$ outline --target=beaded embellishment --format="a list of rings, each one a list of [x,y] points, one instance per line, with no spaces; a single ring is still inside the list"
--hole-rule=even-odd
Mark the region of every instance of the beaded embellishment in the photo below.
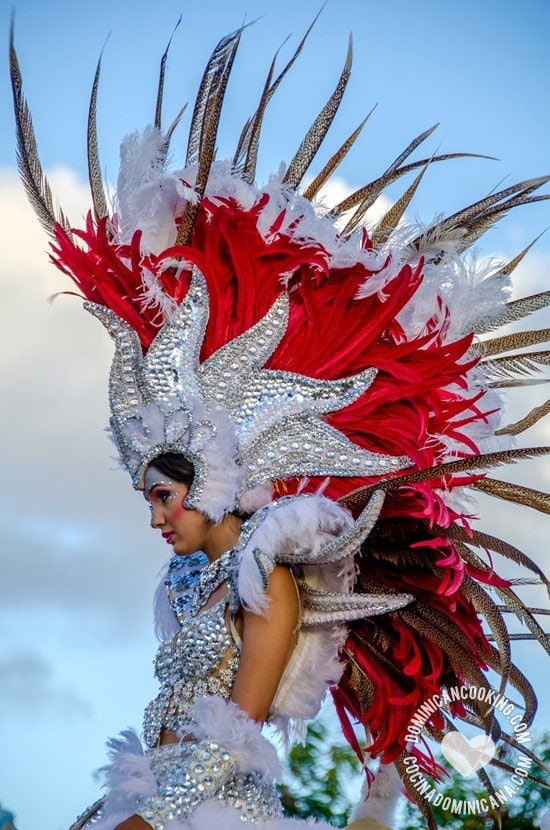
[[[157,744],[163,727],[183,735],[189,722],[189,712],[195,696],[214,695],[229,699],[239,662],[239,652],[225,625],[225,616],[227,605],[227,596],[196,617],[188,616],[185,627],[169,639],[160,644],[154,662],[156,675],[160,684],[160,691],[156,698],[148,704],[144,714],[143,737],[147,746],[153,747]]]
[[[394,457],[362,449],[320,416],[346,408],[369,389],[377,373],[371,368],[346,378],[325,380],[284,371],[263,369],[285,334],[289,321],[289,298],[283,292],[260,321],[200,363],[199,358],[209,312],[209,293],[204,276],[195,266],[188,292],[170,320],[163,326],[143,358],[141,344],[135,331],[109,308],[88,302],[84,306],[105,325],[116,345],[110,380],[111,429],[123,464],[131,474],[135,488],[141,488],[145,468],[158,454],[168,451],[181,452],[194,463],[195,475],[185,504],[219,518],[235,507],[237,497],[269,482],[297,475],[330,476],[381,475],[411,466],[412,462],[406,456]]]

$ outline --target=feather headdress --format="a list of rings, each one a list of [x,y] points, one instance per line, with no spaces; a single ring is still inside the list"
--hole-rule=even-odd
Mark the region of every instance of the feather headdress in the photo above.
[[[136,484],[145,466],[163,446],[188,453],[200,471],[193,504],[217,517],[233,507],[236,499],[268,483],[276,495],[319,491],[359,514],[378,489],[386,493],[382,512],[358,559],[360,593],[403,592],[416,601],[383,616],[354,621],[344,649],[344,673],[333,694],[345,735],[359,753],[394,763],[432,828],[435,824],[428,805],[412,790],[403,761],[407,751],[417,755],[421,768],[438,774],[428,754],[407,743],[407,726],[417,709],[435,694],[457,685],[489,687],[488,669],[498,674],[501,694],[511,685],[524,700],[526,724],[534,717],[535,695],[528,681],[512,663],[505,613],[514,613],[549,652],[548,637],[512,586],[482,556],[488,550],[534,571],[538,581],[548,583],[537,564],[506,541],[472,529],[465,495],[475,490],[549,513],[549,495],[495,479],[487,472],[500,465],[547,453],[549,448],[515,448],[510,441],[549,413],[546,403],[515,423],[502,427],[499,389],[521,385],[548,362],[548,330],[503,336],[496,330],[549,304],[550,291],[507,303],[508,278],[528,249],[489,274],[464,252],[511,208],[550,197],[536,193],[550,177],[525,180],[490,195],[422,230],[406,223],[406,212],[429,166],[466,154],[443,154],[410,161],[434,127],[417,136],[381,175],[327,211],[316,206],[317,195],[361,133],[363,121],[307,185],[303,184],[338,109],[351,72],[351,43],[337,84],[282,174],[262,187],[255,183],[259,142],[266,108],[302,49],[309,30],[282,72],[270,66],[257,108],[244,125],[232,160],[217,161],[215,148],[223,101],[243,29],[221,39],[206,66],[192,113],[184,167],[172,170],[168,163],[169,144],[181,113],[165,131],[161,119],[166,53],[163,57],[153,124],[123,140],[115,210],[109,214],[100,172],[95,122],[99,65],[90,101],[88,155],[93,206],[84,228],[76,230],[62,213],[57,213],[41,166],[12,41],[11,64],[21,175],[41,222],[53,238],[52,259],[74,282],[118,343],[111,388],[114,435]],[[211,469],[204,449],[215,436],[229,473],[217,502],[200,501]],[[417,177],[372,229],[364,227],[365,214],[385,188],[413,172]],[[496,737],[499,723],[480,705],[452,703],[448,715],[478,724]],[[438,711],[426,718],[425,733],[442,739],[450,724]],[[365,724],[368,744],[360,746],[351,722]],[[131,389],[133,411],[123,409]]]

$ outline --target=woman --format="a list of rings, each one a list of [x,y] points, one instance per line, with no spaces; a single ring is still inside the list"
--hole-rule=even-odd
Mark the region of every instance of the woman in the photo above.
[[[262,617],[240,609],[233,615],[229,608],[229,590],[226,577],[220,584],[213,584],[211,593],[203,595],[197,616],[213,622],[216,630],[221,629],[222,637],[215,644],[218,650],[211,658],[212,665],[205,665],[204,657],[197,668],[200,677],[215,678],[219,682],[220,672],[228,673],[222,688],[230,692],[230,698],[240,711],[235,710],[234,717],[242,719],[244,714],[261,724],[266,718],[283,670],[296,641],[299,612],[298,596],[294,579],[286,568],[277,565],[272,573],[266,594],[270,601],[269,617]],[[144,494],[151,507],[151,525],[159,530],[178,556],[187,556],[198,551],[205,552],[209,565],[217,565],[222,555],[234,548],[239,538],[243,519],[229,513],[217,524],[195,510],[187,510],[183,504],[192,480],[192,468],[183,456],[172,455],[158,458],[146,471]],[[193,734],[186,734],[186,720],[183,716],[183,724],[178,731],[162,725],[156,744],[160,747],[170,747],[193,740]],[[145,803],[138,814],[117,825],[120,830],[147,826],[145,819],[150,823],[154,813]],[[277,815],[276,796],[266,783],[254,787],[263,802],[270,800],[272,814]],[[184,656],[186,661],[196,662],[197,657],[191,649],[202,649],[198,637]],[[201,628],[194,635],[212,637],[212,625],[205,630]],[[237,784],[233,775],[231,786],[235,788]],[[231,778],[223,786],[226,791]]]
[[[299,187],[338,108],[351,69],[351,49],[338,84],[286,169],[261,188],[254,185],[259,136],[266,107],[297,53],[274,81],[270,71],[257,109],[245,125],[233,161],[216,161],[214,152],[222,102],[242,29],[220,41],[207,65],[192,115],[185,168],[170,171],[167,152],[176,122],[162,130],[163,59],[154,124],[123,140],[115,211],[109,214],[95,142],[96,77],[90,108],[89,153],[93,207],[84,230],[74,230],[63,214],[56,215],[38,160],[13,44],[11,62],[22,176],[43,223],[54,238],[52,261],[71,277],[116,344],[110,380],[111,430],[123,466],[151,504],[153,521],[176,553],[157,599],[157,623],[163,639],[155,662],[161,690],[145,711],[145,754],[134,732],[112,742],[107,794],[96,830],[232,828],[246,821],[265,822],[266,830],[286,826],[272,782],[278,771],[277,755],[259,731],[266,719],[285,736],[315,715],[330,688],[346,737],[366,766],[369,754],[384,764],[365,808],[358,811],[358,828],[388,824],[393,790],[384,773],[393,763],[432,829],[435,825],[429,804],[416,790],[404,760],[412,755],[419,770],[437,775],[439,767],[421,742],[408,740],[408,724],[425,702],[455,686],[489,689],[488,667],[525,698],[525,723],[534,718],[533,690],[511,662],[508,632],[491,590],[544,641],[540,627],[483,551],[510,556],[543,576],[535,564],[501,540],[472,529],[468,487],[543,510],[546,496],[485,478],[481,470],[547,449],[510,450],[507,436],[537,421],[532,412],[521,426],[503,424],[498,387],[531,370],[533,357],[497,356],[533,341],[473,338],[542,305],[541,296],[506,308],[507,279],[516,261],[493,271],[462,253],[511,206],[528,202],[543,179],[519,183],[423,230],[404,223],[403,216],[424,171],[373,229],[362,226],[365,212],[385,186],[428,161],[406,161],[431,130],[417,137],[382,176],[327,212],[314,203],[319,190],[360,133],[356,130],[307,187]],[[425,730],[442,740],[453,717],[473,722],[496,739],[500,725],[473,697],[428,715]],[[484,616],[497,646],[490,642],[479,617]],[[194,558],[200,550],[209,560],[202,568]],[[357,738],[356,723],[366,728],[366,740]],[[334,221],[353,209],[345,226]]]
[[[217,522],[197,510],[185,507],[194,478],[193,466],[182,454],[164,453],[146,467],[142,489],[151,509],[151,525],[160,531],[179,559],[199,553],[208,558],[191,590],[184,562],[172,560],[165,582],[168,591],[157,598],[157,626],[168,637],[160,644],[155,667],[161,687],[160,695],[146,708],[143,730],[147,751],[143,758],[137,736],[126,735],[123,742],[114,742],[111,765],[105,770],[110,789],[92,824],[96,829],[136,830],[142,826],[179,828],[211,826],[238,827],[245,820],[267,822],[266,829],[302,825],[301,821],[284,819],[273,781],[280,770],[275,750],[261,734],[261,725],[272,716],[279,723],[310,714],[308,703],[284,692],[297,668],[292,663],[307,660],[318,681],[309,685],[317,709],[333,672],[337,678],[338,648],[343,626],[333,623],[329,633],[320,633],[324,644],[316,657],[308,652],[319,638],[319,619],[311,633],[300,632],[302,617],[300,593],[315,583],[317,593],[330,585],[330,567],[316,567],[311,557],[305,572],[300,563],[304,534],[294,542],[284,529],[287,522],[309,510],[311,531],[317,535],[317,545],[339,541],[335,529],[354,525],[348,513],[323,496],[299,496],[271,502],[263,517],[260,509],[251,520],[229,512]],[[246,558],[278,509],[280,547],[268,548],[269,572],[261,585],[248,586],[248,605],[264,605],[263,613],[252,612],[239,595],[239,570],[249,565]],[[294,569],[275,564],[282,554],[295,560]],[[335,581],[341,581],[343,560],[339,558],[339,573]],[[327,677],[325,688],[319,688],[319,677]],[[181,591],[182,571],[186,590]]]

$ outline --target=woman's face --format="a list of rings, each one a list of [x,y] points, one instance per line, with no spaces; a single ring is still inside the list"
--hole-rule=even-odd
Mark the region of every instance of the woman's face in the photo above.
[[[214,525],[207,517],[195,510],[185,508],[184,501],[190,486],[180,482],[173,481],[167,476],[152,466],[147,469],[145,477],[144,495],[150,505],[151,511],[151,526],[161,531],[163,538],[172,546],[174,554],[183,555],[189,555],[200,550],[205,551],[208,545],[209,532]]]

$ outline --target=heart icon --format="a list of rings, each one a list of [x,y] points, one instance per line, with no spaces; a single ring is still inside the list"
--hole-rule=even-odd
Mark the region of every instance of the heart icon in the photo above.
[[[456,730],[446,734],[441,743],[441,749],[444,756],[451,766],[465,778],[487,764],[494,756],[496,747],[489,735],[481,734],[469,739]]]

